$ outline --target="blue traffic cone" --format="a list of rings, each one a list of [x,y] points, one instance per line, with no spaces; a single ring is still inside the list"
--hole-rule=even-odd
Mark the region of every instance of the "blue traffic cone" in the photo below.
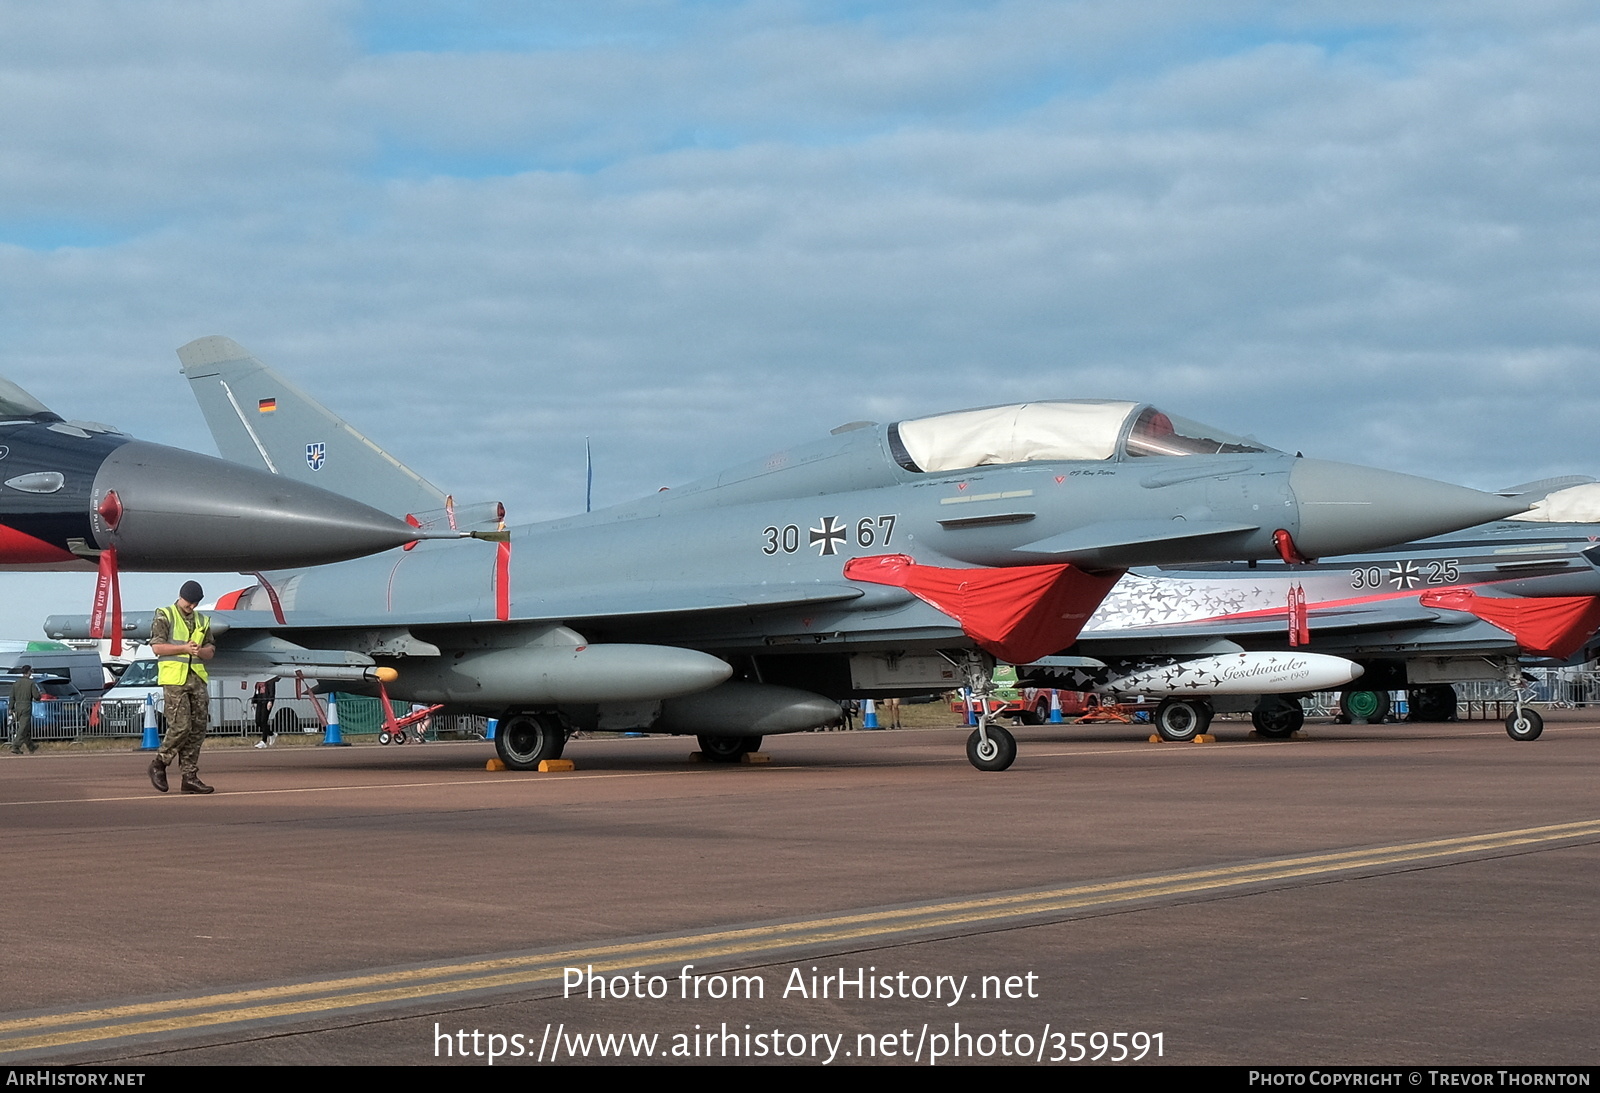
[[[496,737],[498,725],[498,718],[491,718],[486,721],[485,741],[494,741]]]
[[[319,746],[332,746],[339,747],[350,745],[343,740],[339,725],[336,699],[330,693],[328,703],[328,719],[324,739]]]
[[[1050,693],[1050,704],[1049,723],[1054,724],[1059,724],[1063,723],[1063,719],[1059,696],[1059,691],[1052,689]]]
[[[865,702],[863,725],[863,729],[870,730],[879,728],[875,707],[874,699],[868,698]]]
[[[155,751],[160,749],[161,741],[153,693],[148,693],[146,697],[143,724],[143,735],[140,751]]]

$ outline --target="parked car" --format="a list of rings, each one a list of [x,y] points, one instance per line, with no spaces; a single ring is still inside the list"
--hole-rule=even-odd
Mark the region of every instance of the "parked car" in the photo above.
[[[82,714],[83,693],[67,679],[57,676],[35,674],[33,678],[40,697],[31,705],[34,733],[73,724]],[[0,673],[0,725],[4,726],[5,737],[9,739],[9,707],[12,684],[21,677],[19,673]]]

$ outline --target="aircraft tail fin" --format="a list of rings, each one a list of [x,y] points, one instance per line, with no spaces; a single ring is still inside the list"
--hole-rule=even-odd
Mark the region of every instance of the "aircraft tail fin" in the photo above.
[[[182,367],[223,458],[337,492],[397,516],[445,508],[446,495],[229,338],[209,335],[189,343],[177,350]]]

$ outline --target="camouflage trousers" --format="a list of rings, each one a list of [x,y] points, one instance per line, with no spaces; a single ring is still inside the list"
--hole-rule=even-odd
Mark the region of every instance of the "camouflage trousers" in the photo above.
[[[164,710],[167,726],[156,760],[168,767],[176,760],[182,773],[187,776],[197,776],[200,750],[207,733],[209,720],[209,697],[206,683],[193,673],[183,686],[164,686]]]

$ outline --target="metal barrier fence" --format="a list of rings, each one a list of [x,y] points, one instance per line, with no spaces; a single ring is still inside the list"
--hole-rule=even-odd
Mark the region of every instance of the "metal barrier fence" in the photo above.
[[[142,736],[145,708],[142,702],[85,699],[40,701],[34,704],[33,737],[36,741],[63,741]],[[1592,664],[1577,668],[1532,669],[1527,673],[1535,679],[1522,688],[1524,704],[1557,708],[1600,706],[1600,669]],[[1501,720],[1515,709],[1516,694],[1505,680],[1455,683],[1460,720]],[[424,723],[411,729],[410,738],[415,740],[419,727],[425,740],[486,738],[488,717],[475,714],[436,713]],[[211,736],[252,736],[256,731],[253,709],[245,697],[228,696],[212,699]],[[347,736],[375,736],[381,729],[381,716],[365,709],[365,703],[377,707],[377,700],[340,695],[341,710],[349,708],[349,720],[341,713],[341,732]],[[286,708],[273,711],[274,731],[319,734],[324,730],[320,722],[305,720]],[[1313,717],[1338,715],[1340,695],[1336,692],[1321,692],[1302,701],[1307,715]],[[1401,718],[1406,714],[1406,691],[1391,691],[1392,717]],[[0,740],[9,740],[9,725],[0,722]],[[407,703],[394,704],[397,717],[411,709]]]
[[[55,700],[35,703],[32,731],[34,741],[73,741],[103,738],[137,738],[143,735],[145,707],[142,702],[84,699],[80,700]],[[212,722],[208,734],[214,737],[249,737],[257,733],[253,709],[246,698],[230,696],[211,699]],[[411,728],[412,740],[420,727],[428,740],[485,738],[488,718],[480,715],[436,713],[424,724]],[[322,734],[323,724],[299,717],[291,710],[276,710],[272,721],[275,731]],[[369,736],[380,732],[378,723],[354,727],[340,726],[345,736]],[[9,741],[9,725],[0,720],[0,740]],[[405,703],[395,703],[396,714],[402,716],[411,708]],[[158,719],[158,729],[164,729],[164,721]]]

